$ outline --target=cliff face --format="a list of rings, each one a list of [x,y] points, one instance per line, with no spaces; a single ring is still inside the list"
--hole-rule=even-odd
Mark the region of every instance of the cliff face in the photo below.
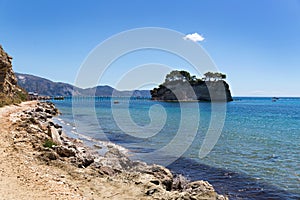
[[[12,58],[4,51],[1,45],[0,46],[0,105],[3,105],[12,103],[16,103],[26,99],[26,92],[19,87],[18,87],[17,83],[17,79],[13,71],[12,66],[12,61],[11,63]]]
[[[166,84],[162,85],[161,84],[159,88],[155,88],[149,92],[151,92],[152,100],[169,101],[220,101],[227,102],[233,100],[231,94],[228,84],[222,80],[217,81],[201,81],[194,84],[191,84],[187,82],[178,82],[174,84]]]

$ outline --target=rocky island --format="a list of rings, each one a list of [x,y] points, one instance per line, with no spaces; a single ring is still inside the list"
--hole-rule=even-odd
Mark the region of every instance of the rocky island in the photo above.
[[[227,102],[233,100],[231,94],[228,84],[224,80],[226,77],[226,75],[221,73],[215,73],[209,72],[205,73],[205,78],[199,79],[195,76],[191,76],[189,72],[185,71],[180,71],[176,70],[169,73],[165,78],[165,82],[158,87],[150,91],[153,100],[168,101],[205,101],[212,102],[210,101]]]

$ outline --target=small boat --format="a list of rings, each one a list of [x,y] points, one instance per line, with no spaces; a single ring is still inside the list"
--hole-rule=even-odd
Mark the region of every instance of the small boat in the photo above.
[[[272,100],[272,102],[276,102],[279,98],[277,97],[273,97]]]
[[[116,104],[119,104],[119,101],[115,101],[112,103]]]

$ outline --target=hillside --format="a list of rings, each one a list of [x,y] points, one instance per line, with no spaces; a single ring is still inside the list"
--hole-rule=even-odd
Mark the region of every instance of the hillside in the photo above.
[[[18,84],[28,92],[36,92],[40,95],[47,96],[70,96],[74,95],[85,96],[101,96],[110,97],[114,92],[114,96],[126,97],[130,96],[139,97],[150,97],[150,92],[147,90],[124,91],[119,91],[109,86],[98,86],[91,88],[84,89],[76,87],[70,84],[59,82],[54,82],[50,80],[36,76],[27,74],[16,73],[17,78],[18,80]]]
[[[20,88],[17,84],[17,79],[14,73],[12,66],[12,57],[7,54],[4,50],[0,44],[0,106],[2,106],[14,103],[19,103],[27,99],[27,93]]]

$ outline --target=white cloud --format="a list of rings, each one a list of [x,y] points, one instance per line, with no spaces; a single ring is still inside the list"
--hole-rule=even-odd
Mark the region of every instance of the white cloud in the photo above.
[[[182,39],[189,40],[196,42],[200,42],[204,40],[205,38],[197,33],[191,33],[193,34],[188,34]]]

